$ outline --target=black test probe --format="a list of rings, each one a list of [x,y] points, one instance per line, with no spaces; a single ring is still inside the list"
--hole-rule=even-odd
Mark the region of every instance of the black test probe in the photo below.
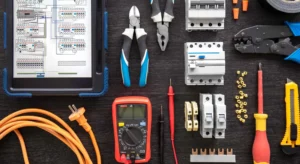
[[[164,115],[162,106],[161,105],[160,120],[159,122],[160,126],[160,164],[164,164]]]

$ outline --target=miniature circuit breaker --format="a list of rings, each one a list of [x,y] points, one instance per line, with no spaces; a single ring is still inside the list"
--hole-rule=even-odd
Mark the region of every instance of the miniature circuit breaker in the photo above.
[[[223,42],[186,42],[185,45],[185,84],[188,85],[224,85],[225,65],[225,52],[223,49]]]
[[[185,0],[186,14],[186,30],[188,31],[201,30],[220,30],[224,29],[224,27],[226,12],[225,0]]]
[[[219,139],[223,139],[225,138],[226,122],[226,109],[225,100],[225,96],[221,94],[215,94],[213,95],[214,103],[214,107],[215,121],[214,138]]]
[[[210,94],[200,94],[200,125],[201,123],[200,133],[203,138],[212,138],[213,134],[214,122],[214,117],[213,102],[212,95]]]

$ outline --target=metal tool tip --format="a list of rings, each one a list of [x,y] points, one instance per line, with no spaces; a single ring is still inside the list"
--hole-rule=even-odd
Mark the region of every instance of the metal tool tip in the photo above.
[[[140,13],[137,7],[136,6],[132,6],[129,13],[129,17],[133,16],[138,17],[140,17]]]
[[[262,65],[263,64],[259,63],[258,68],[260,70],[262,70]]]
[[[172,80],[170,78],[170,86],[172,86]]]
[[[162,115],[163,113],[163,108],[161,104],[161,111],[160,109],[161,113]]]
[[[293,81],[287,78],[287,83],[293,82]]]

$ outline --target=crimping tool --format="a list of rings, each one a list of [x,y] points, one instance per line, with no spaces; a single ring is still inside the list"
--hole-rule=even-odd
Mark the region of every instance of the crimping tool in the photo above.
[[[127,87],[130,87],[131,85],[129,70],[129,56],[131,45],[133,38],[134,32],[136,32],[136,36],[139,47],[141,58],[141,70],[140,77],[139,86],[142,87],[146,86],[147,82],[148,71],[149,61],[149,56],[147,47],[146,42],[147,34],[143,28],[140,28],[140,13],[137,7],[133,6],[130,10],[129,15],[130,24],[128,29],[127,27],[123,33],[124,39],[121,55],[121,60],[120,58],[122,76],[123,80],[123,84]]]
[[[300,36],[300,23],[295,23],[285,22],[285,25],[280,26],[264,25],[258,25],[244,29],[237,33],[234,37],[235,45],[235,49],[242,53],[260,53],[265,54],[272,53],[287,56],[284,60],[290,60],[300,64],[300,45],[295,46],[291,44],[290,37],[296,36],[294,37]],[[275,41],[278,40],[278,42]]]
[[[281,142],[281,146],[284,153],[288,155],[292,155],[297,153],[299,151],[300,141],[300,121],[299,104],[298,85],[294,82],[289,79],[287,79],[287,83],[285,85],[285,92],[286,98],[285,96],[286,108],[286,129],[284,137]]]

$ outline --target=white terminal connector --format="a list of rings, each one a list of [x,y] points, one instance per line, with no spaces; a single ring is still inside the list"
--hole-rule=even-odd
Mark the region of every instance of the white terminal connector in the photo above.
[[[225,20],[226,14],[226,1],[224,0],[185,0],[186,14],[186,30],[188,31],[201,30],[220,30],[224,29]]]
[[[185,84],[188,85],[224,85],[225,65],[225,52],[223,49],[223,42],[186,42],[185,45]]]
[[[214,103],[214,107],[215,121],[214,138],[219,139],[223,139],[225,138],[226,122],[226,113],[225,96],[222,94],[215,94],[213,95]]]
[[[201,124],[200,133],[203,138],[212,138],[213,134],[214,122],[214,115],[213,104],[212,95],[210,94],[200,94],[200,122]]]

